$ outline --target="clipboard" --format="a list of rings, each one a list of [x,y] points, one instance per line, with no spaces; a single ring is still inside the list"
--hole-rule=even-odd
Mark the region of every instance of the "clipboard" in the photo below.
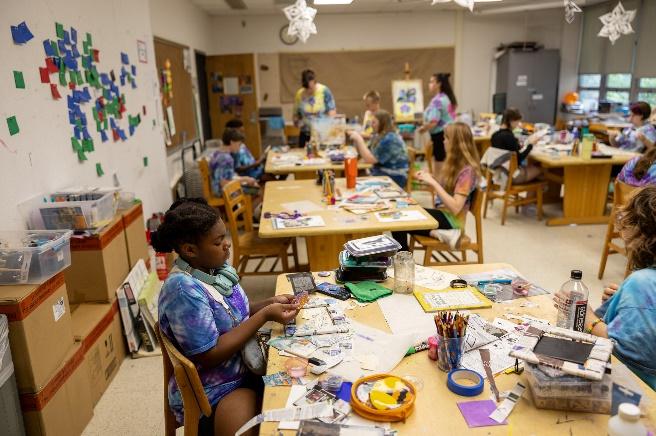
[[[475,288],[476,287],[469,286],[462,288],[455,288],[451,287],[440,290],[415,290],[413,294],[425,312],[433,312],[449,310],[460,310],[471,309],[488,308],[492,307],[492,302]]]

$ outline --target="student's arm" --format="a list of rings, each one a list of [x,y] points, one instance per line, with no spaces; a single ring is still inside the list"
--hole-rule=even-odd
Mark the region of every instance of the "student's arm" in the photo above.
[[[337,115],[335,99],[331,91],[328,87],[324,87],[324,101],[326,112],[329,117],[334,117]]]
[[[357,149],[364,162],[372,164],[378,163],[378,160],[367,146],[363,138],[358,132],[352,131],[349,136],[356,146]]]
[[[266,299],[256,302],[249,302],[249,313],[252,315],[258,312],[262,309],[269,305],[276,303],[288,304],[292,304],[294,300],[294,295],[284,294],[283,295],[279,295]]]
[[[431,174],[423,171],[416,172],[415,178],[430,186],[432,190],[436,193],[442,202],[442,203],[449,211],[455,215],[459,214],[462,210],[465,204],[466,204],[467,196],[459,193],[452,195],[445,190],[440,183],[435,180]]]
[[[522,152],[518,151],[517,150],[518,158],[518,164],[521,164],[526,158],[529,155],[533,148],[533,144],[529,143]]]

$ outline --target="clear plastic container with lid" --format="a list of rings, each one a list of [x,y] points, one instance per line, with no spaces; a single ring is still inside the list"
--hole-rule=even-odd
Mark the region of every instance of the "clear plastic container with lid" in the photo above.
[[[647,436],[647,431],[645,426],[640,422],[641,412],[639,407],[629,403],[621,403],[618,409],[618,414],[610,418],[608,424],[608,436]]]
[[[13,285],[31,283],[40,283],[67,267],[71,265],[70,240],[73,231],[40,231],[35,231],[0,231],[0,285]]]

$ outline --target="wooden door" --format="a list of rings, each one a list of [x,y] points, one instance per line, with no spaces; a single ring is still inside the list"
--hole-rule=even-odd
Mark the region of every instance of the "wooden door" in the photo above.
[[[173,115],[175,130],[175,134],[171,136],[171,143],[168,147],[174,147],[182,144],[182,135],[184,131],[187,143],[191,142],[198,137],[191,77],[190,73],[185,69],[184,52],[187,47],[170,41],[155,37],[154,40],[155,56],[162,99],[163,121],[167,122],[168,106]],[[165,98],[162,91],[163,74],[167,60],[170,64],[170,70],[172,82],[172,92]]]
[[[258,158],[261,153],[261,141],[258,117],[258,107],[256,95],[255,72],[255,62],[253,54],[239,54],[235,55],[227,55],[207,56],[206,61],[206,71],[208,88],[212,138],[221,138],[226,122],[235,118],[239,119],[244,123],[246,140],[246,144],[254,156]]]

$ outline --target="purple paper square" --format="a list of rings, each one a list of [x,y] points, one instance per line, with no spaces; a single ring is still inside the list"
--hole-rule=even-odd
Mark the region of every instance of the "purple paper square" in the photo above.
[[[491,400],[477,400],[479,401],[459,402],[457,404],[467,424],[471,428],[488,426],[507,425],[507,421],[499,423],[488,417],[497,407],[495,402]]]

